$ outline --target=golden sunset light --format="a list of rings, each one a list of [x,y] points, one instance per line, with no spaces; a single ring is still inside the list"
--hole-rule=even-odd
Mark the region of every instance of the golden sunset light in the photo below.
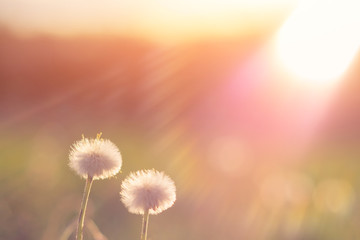
[[[296,76],[304,81],[309,85],[324,85],[336,81],[346,70],[358,51],[360,46],[360,32],[357,30],[360,25],[360,2],[355,0],[335,1],[320,0],[316,1],[307,0],[301,2],[294,12],[289,17],[279,31],[277,38],[277,47],[279,56],[284,65]]]
[[[0,1],[0,23],[15,29],[21,33],[47,33],[59,35],[105,34],[141,37],[158,41],[175,41],[202,38],[209,36],[237,37],[260,32],[272,28],[288,14],[295,4],[295,0],[290,1],[280,0],[273,1],[265,0],[242,0],[238,1],[234,0],[201,0],[197,1],[183,0],[161,0],[147,1],[143,0],[135,1],[116,1],[112,0],[100,1],[57,1],[35,0],[30,2],[25,0],[17,0],[13,1]]]
[[[360,0],[46,0],[0,0],[0,239],[9,240],[307,240],[360,240],[360,80]]]

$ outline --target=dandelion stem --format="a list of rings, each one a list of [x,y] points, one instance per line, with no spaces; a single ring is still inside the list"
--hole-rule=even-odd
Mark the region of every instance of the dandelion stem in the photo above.
[[[76,236],[76,240],[82,240],[83,238],[83,231],[85,215],[87,204],[89,198],[90,190],[92,185],[93,179],[92,177],[88,177],[86,181],[86,183],[83,195],[81,206],[78,223]]]
[[[146,240],[147,238],[148,220],[149,222],[149,210],[145,210],[143,217],[142,228],[141,236],[141,240]]]

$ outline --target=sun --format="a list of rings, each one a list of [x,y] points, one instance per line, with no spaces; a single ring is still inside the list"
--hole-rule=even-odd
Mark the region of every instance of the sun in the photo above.
[[[287,70],[304,83],[313,85],[318,84],[322,85],[336,82],[346,70],[359,49],[360,43],[360,13],[360,2],[356,0],[343,0],[332,1],[322,0],[310,1],[302,1],[297,8],[284,24],[279,31],[276,38],[276,49],[278,57]]]

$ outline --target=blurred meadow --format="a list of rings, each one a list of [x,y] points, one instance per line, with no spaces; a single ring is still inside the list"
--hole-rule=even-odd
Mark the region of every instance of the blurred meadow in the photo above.
[[[129,173],[141,169],[155,169],[166,172],[174,181],[177,188],[177,199],[173,207],[159,215],[150,217],[149,240],[239,240],[317,240],[360,239],[360,16],[360,4],[355,0],[312,1],[280,0],[221,0],[88,1],[0,0],[0,239],[23,240],[73,239],[84,183],[68,166],[69,147],[83,135],[94,138],[99,131],[119,147],[123,158],[122,172],[114,178],[94,182],[89,201],[84,240],[139,239],[141,218],[128,212],[120,201],[120,183]]]

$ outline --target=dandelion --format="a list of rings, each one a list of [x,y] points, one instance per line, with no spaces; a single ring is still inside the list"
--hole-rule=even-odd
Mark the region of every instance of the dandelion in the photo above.
[[[118,148],[110,140],[102,139],[101,134],[98,134],[96,139],[88,139],[83,136],[82,140],[75,142],[71,148],[69,159],[70,160],[69,165],[77,174],[86,179],[86,183],[82,200],[78,223],[76,238],[78,240],[82,240],[83,236],[83,230],[85,214],[88,200],[93,180],[104,179],[116,175],[120,171],[122,164],[122,158]]]
[[[148,224],[149,214],[155,215],[171,207],[174,203],[176,199],[176,189],[173,181],[167,176],[163,172],[159,172],[155,170],[142,170],[130,174],[123,182],[121,186],[122,190],[120,193],[121,196],[121,200],[131,213],[143,215],[142,229],[141,236],[141,240],[146,240]]]
[[[122,164],[122,159],[119,150],[114,143],[109,140],[101,138],[101,134],[98,134],[96,139],[88,139],[84,137],[83,139],[74,143],[71,149],[70,155],[69,157],[70,161],[69,166],[74,170],[83,178],[87,178],[92,177],[94,180],[99,179],[104,179],[116,175],[120,171]]]

